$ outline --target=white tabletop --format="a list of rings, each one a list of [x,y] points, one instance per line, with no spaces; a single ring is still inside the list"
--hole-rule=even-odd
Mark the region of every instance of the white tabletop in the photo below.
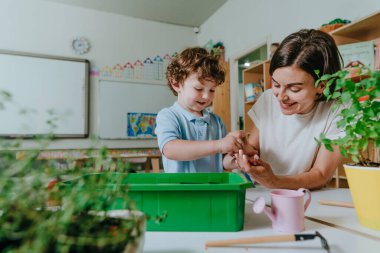
[[[281,253],[308,252],[327,252],[321,246],[321,242],[318,238],[301,242],[272,243],[249,245],[242,245],[230,247],[205,249],[205,245],[206,241],[276,235],[280,234],[272,230],[270,220],[264,213],[258,214],[254,214],[252,210],[252,200],[259,196],[263,196],[269,204],[270,202],[269,190],[260,187],[247,190],[245,210],[245,219],[244,230],[237,232],[146,232],[144,252],[149,253],[188,253],[207,252],[211,253],[218,252],[260,252],[277,252]],[[380,252],[380,236],[380,232],[364,228],[358,223],[354,209],[341,207],[323,206],[318,204],[318,199],[345,201],[351,201],[350,192],[345,189],[328,189],[312,192],[312,201],[306,213],[306,216],[333,224],[351,229],[351,231],[305,219],[305,233],[311,233],[320,232],[327,240],[330,246],[331,252]],[[352,231],[357,231],[374,236],[379,237],[379,240],[360,235]]]

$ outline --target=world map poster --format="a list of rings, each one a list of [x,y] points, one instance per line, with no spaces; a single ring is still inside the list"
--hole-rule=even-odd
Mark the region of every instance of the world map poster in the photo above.
[[[128,112],[127,115],[127,136],[131,138],[156,138],[154,131],[156,124],[156,120],[157,114],[155,113],[146,113]]]

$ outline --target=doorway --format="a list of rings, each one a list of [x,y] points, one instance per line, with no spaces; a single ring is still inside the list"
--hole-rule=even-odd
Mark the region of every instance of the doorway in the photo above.
[[[261,45],[255,49],[236,59],[238,67],[238,129],[243,130],[244,122],[244,96],[243,73],[244,69],[248,68],[254,65],[262,62],[268,59],[268,48],[267,43]]]

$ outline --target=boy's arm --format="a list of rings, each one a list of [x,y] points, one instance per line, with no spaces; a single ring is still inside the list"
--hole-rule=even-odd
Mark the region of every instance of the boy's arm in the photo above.
[[[187,140],[180,139],[181,134],[180,130],[181,128],[177,117],[168,109],[163,109],[158,114],[156,121],[157,125],[155,131],[157,135],[158,144],[162,153],[170,160],[185,161],[195,160],[200,158],[219,153],[238,152],[238,150],[242,148],[240,137],[243,138],[243,132],[234,132],[229,134],[223,138],[218,140],[203,141]]]
[[[236,152],[243,147],[241,139],[236,137],[235,134],[230,133],[224,138],[219,140],[201,141],[183,140],[175,139],[177,140],[172,140],[166,143],[163,148],[163,153],[168,159],[180,161],[184,161],[195,160],[206,156],[213,155],[219,153]]]

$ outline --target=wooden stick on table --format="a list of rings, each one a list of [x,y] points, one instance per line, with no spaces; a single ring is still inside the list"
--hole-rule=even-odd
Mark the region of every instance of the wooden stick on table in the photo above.
[[[335,206],[351,208],[355,208],[354,207],[353,203],[349,202],[332,201],[326,200],[318,200],[319,204],[324,205]]]
[[[232,239],[215,241],[210,241],[206,242],[206,247],[224,247],[239,244],[254,244],[259,243],[278,242],[282,242],[295,241],[295,235],[279,235],[275,236],[270,236],[256,237],[252,237],[236,239]]]

